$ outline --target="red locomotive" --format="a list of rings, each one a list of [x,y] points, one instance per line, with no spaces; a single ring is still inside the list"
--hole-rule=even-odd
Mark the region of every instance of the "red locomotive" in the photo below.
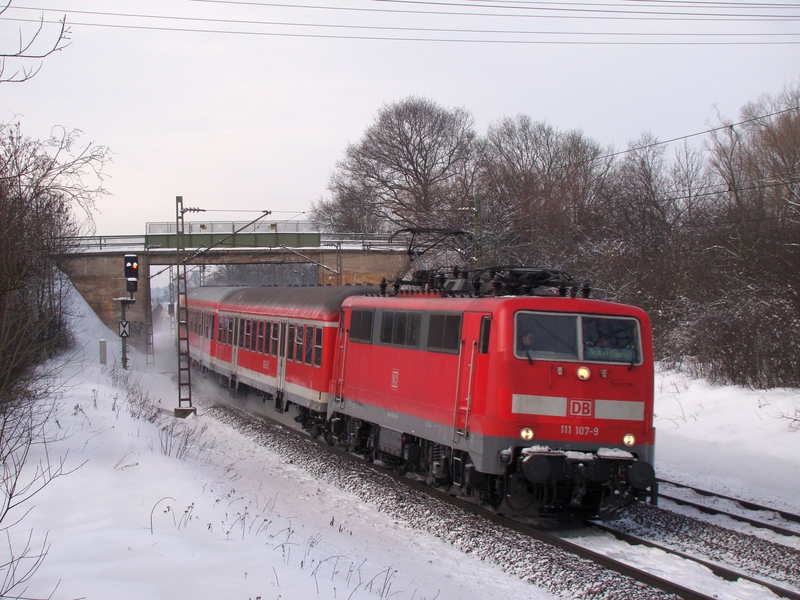
[[[428,478],[432,483],[455,486],[502,511],[536,516],[568,511],[611,518],[620,507],[635,499],[657,499],[654,468],[653,387],[654,374],[649,319],[636,307],[589,299],[589,290],[561,271],[497,266],[469,276],[456,270],[450,278],[422,272],[412,281],[377,287],[202,288],[189,291],[191,356],[198,365],[223,377],[235,388],[244,385],[260,391],[281,412],[295,405],[298,420],[310,432],[372,458]]]

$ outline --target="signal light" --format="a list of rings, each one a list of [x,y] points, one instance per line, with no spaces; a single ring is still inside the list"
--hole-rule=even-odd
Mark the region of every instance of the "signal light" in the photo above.
[[[134,254],[126,254],[124,257],[124,274],[126,281],[126,290],[129,292],[136,292],[138,288],[139,269],[138,256]]]

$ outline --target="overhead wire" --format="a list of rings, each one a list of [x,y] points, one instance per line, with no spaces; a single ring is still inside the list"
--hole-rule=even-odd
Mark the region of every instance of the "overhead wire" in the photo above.
[[[729,17],[738,18],[744,16],[737,13],[708,13],[668,11],[639,10],[623,8],[594,8],[598,5],[583,4],[579,6],[591,6],[591,8],[575,8],[576,5],[565,6],[560,3],[548,3],[548,6],[533,6],[519,3],[514,5],[514,10],[541,11],[546,11],[558,14],[567,13],[573,13],[601,15],[624,15],[642,15],[653,16],[686,17],[700,16],[704,18],[720,18]],[[505,7],[484,3],[471,2],[467,3],[442,0],[376,0],[376,2],[408,5],[462,7],[496,9]],[[744,15],[749,18],[760,19],[783,19],[784,15],[762,14]],[[601,6],[612,6],[605,4]]]
[[[71,10],[70,13],[94,16],[105,16],[129,18],[156,19],[173,21],[246,25],[286,26],[376,31],[393,31],[435,33],[460,33],[479,34],[577,36],[618,36],[629,37],[633,36],[678,37],[760,37],[777,35],[798,37],[797,43],[800,43],[800,33],[769,34],[748,32],[738,33],[662,32],[643,33],[631,32],[588,32],[545,30],[531,31],[503,29],[461,29],[426,27],[411,27],[306,23],[300,24],[287,21],[272,21],[199,17],[188,17],[164,15],[152,15],[101,11]],[[36,7],[19,7],[20,10],[41,11],[57,11]]]
[[[800,44],[800,39],[790,39],[776,40],[775,36],[787,36],[796,37],[800,34],[789,33],[751,34],[755,36],[768,38],[764,40],[703,41],[687,40],[668,41],[664,40],[618,40],[534,39],[517,39],[438,37],[413,37],[337,34],[239,30],[104,23],[83,22],[71,20],[67,25],[113,29],[229,35],[264,37],[380,41],[451,43],[517,45],[632,46],[783,46]],[[654,34],[646,33],[632,33],[618,32],[613,34],[580,32],[536,32],[514,31],[514,35],[603,36],[637,36],[650,39]],[[287,24],[294,27],[309,27],[355,29],[401,30],[411,32],[425,32],[420,28],[410,28],[406,30],[398,28],[371,26],[346,26],[327,24],[322,25],[306,23]],[[8,17],[0,17],[0,21],[59,24],[59,21],[54,21]],[[706,34],[701,37],[720,37],[728,34]],[[458,33],[471,33],[468,31],[451,30],[447,32]],[[743,37],[743,34],[732,34],[731,37]],[[676,37],[676,34],[666,34],[665,37]]]
[[[726,124],[699,132],[683,135],[665,140],[637,146],[625,150],[602,155],[592,160],[600,160],[614,157],[655,147],[689,139],[695,137],[702,136],[723,130],[732,129],[736,127],[788,113],[793,112],[800,112],[800,106],[797,106],[742,120],[734,123]]]

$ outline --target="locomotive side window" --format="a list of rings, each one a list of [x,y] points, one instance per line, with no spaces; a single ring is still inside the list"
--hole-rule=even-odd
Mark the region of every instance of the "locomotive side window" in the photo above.
[[[428,350],[438,351],[452,353],[458,353],[460,336],[461,320],[461,314],[437,314],[435,313],[430,315],[428,330],[427,347]]]
[[[606,362],[635,363],[639,360],[638,330],[637,321],[630,319],[595,317],[583,316],[582,321],[582,339],[584,356],[585,360],[593,360]]]
[[[391,340],[391,343],[398,345],[405,345],[406,341],[406,334],[408,317],[408,313],[404,312],[397,312],[395,315],[394,323]]]
[[[414,312],[408,313],[407,331],[405,339],[405,345],[411,347],[418,347],[419,343],[419,335],[421,319],[421,314]]]
[[[372,343],[372,331],[374,315],[374,310],[363,310],[355,309],[351,311],[350,332],[350,340],[365,343]]]
[[[419,336],[421,317],[421,313],[415,312],[384,311],[381,315],[381,320],[380,339],[381,343],[410,347],[417,347],[419,344]]]
[[[394,326],[394,319],[395,315],[394,311],[384,311],[382,314],[381,319],[380,342],[386,344],[392,344],[392,337]]]
[[[549,359],[578,360],[577,325],[578,317],[569,315],[559,315],[536,313],[519,313],[517,317],[516,350],[517,356],[528,359]]]

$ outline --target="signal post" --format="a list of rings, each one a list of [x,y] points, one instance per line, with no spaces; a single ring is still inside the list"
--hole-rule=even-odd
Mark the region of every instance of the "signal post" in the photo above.
[[[130,335],[130,322],[126,320],[126,307],[135,303],[135,299],[132,294],[138,290],[139,268],[138,255],[134,254],[126,254],[124,257],[124,275],[126,282],[126,290],[130,296],[113,299],[120,302],[121,310],[121,314],[119,324],[119,336],[121,339],[121,360],[122,368],[127,370],[128,366],[127,355],[127,339]]]

